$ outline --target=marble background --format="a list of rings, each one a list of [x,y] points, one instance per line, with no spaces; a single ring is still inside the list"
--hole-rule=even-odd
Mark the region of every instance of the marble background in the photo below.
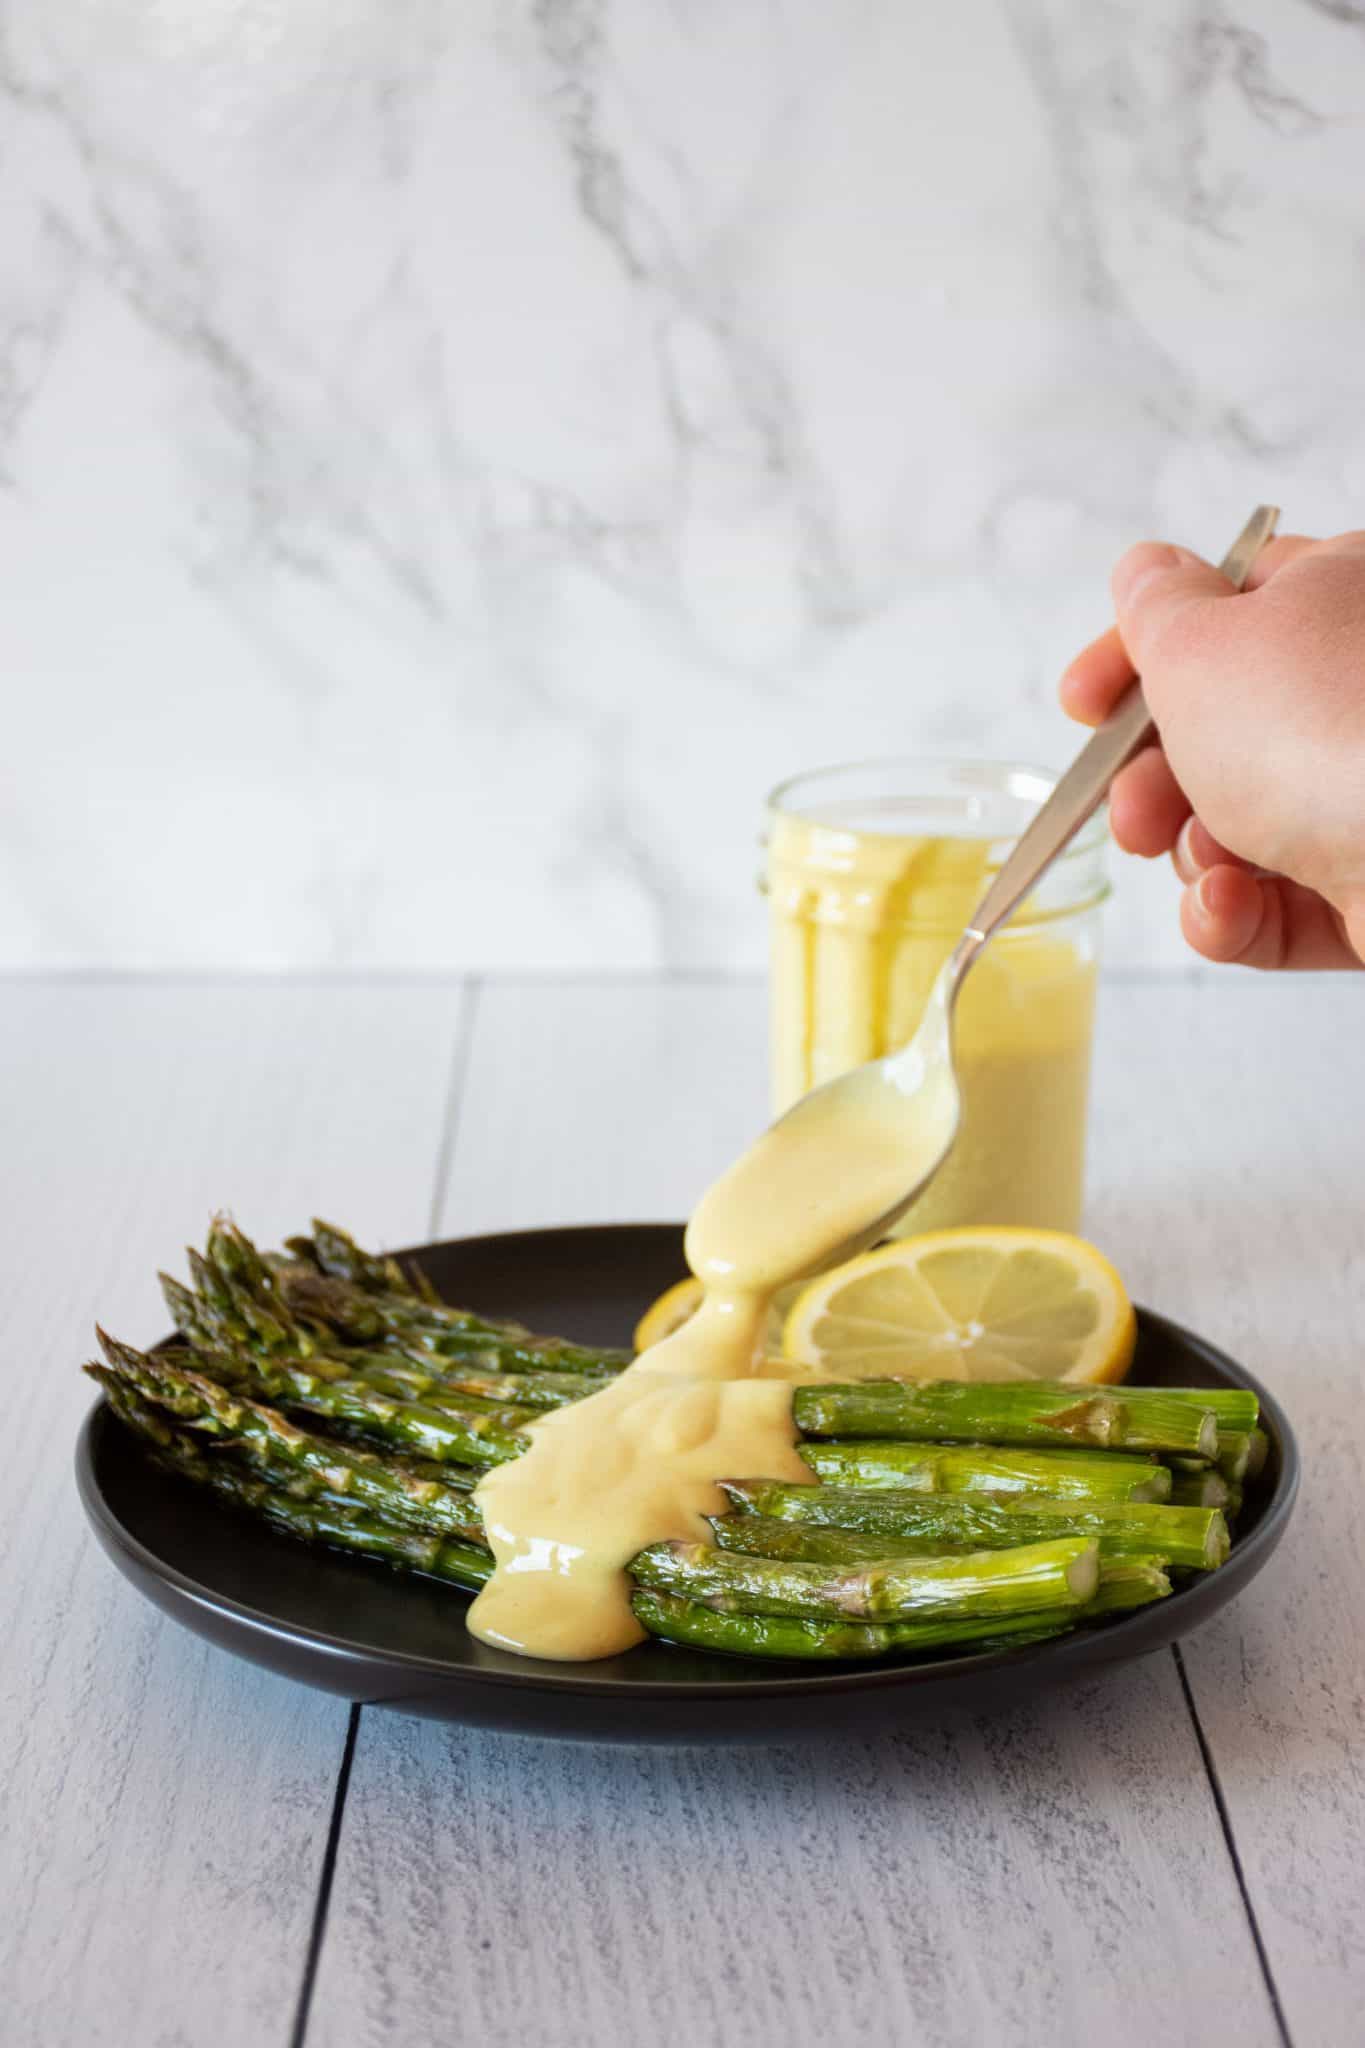
[[[9,0],[0,65],[0,562],[5,718],[0,815],[0,966],[73,968],[722,969],[758,964],[764,936],[753,884],[759,800],[774,778],[827,760],[925,747],[1065,760],[1075,738],[1053,706],[1054,678],[1069,649],[1104,622],[1106,565],[1128,539],[1160,532],[1219,553],[1258,497],[1278,498],[1291,526],[1322,531],[1365,521],[1365,7],[1360,0],[979,0],[535,0]],[[1182,963],[1165,873],[1124,871],[1109,956],[1128,966]]]

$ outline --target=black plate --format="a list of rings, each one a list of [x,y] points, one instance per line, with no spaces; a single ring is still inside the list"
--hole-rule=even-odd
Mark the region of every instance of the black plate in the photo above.
[[[1230,1561],[1215,1574],[1193,1580],[1165,1600],[1094,1629],[1031,1647],[909,1663],[813,1667],[712,1656],[651,1642],[611,1660],[572,1666],[517,1658],[482,1646],[464,1627],[465,1601],[455,1590],[347,1557],[305,1548],[254,1524],[154,1468],[101,1400],[82,1427],[76,1462],[80,1498],[101,1542],[121,1572],[176,1620],[242,1657],[354,1700],[503,1729],[581,1739],[636,1742],[791,1740],[888,1723],[965,1698],[975,1708],[1160,1647],[1207,1619],[1261,1570],[1285,1530],[1297,1491],[1299,1455],[1279,1404],[1222,1352],[1162,1317],[1141,1309],[1135,1382],[1250,1387],[1258,1393],[1272,1449],[1263,1474],[1249,1494]],[[683,1271],[680,1229],[666,1225],[626,1225],[511,1233],[426,1246],[414,1253],[445,1298],[589,1342],[623,1344],[647,1304]]]

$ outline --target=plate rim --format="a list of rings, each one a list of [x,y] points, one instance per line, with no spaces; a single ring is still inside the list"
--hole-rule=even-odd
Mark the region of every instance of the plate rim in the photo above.
[[[634,1691],[642,1701],[750,1700],[878,1691],[905,1684],[961,1681],[1001,1670],[1022,1670],[1042,1660],[1053,1670],[1096,1664],[1095,1645],[1130,1643],[1153,1610],[1139,1609],[1109,1620],[1101,1632],[1080,1631],[1039,1643],[895,1664],[844,1662],[833,1669],[802,1670],[798,1660],[782,1660],[782,1670],[763,1675],[747,1663],[744,1678],[656,1679],[636,1687],[619,1672],[593,1679],[593,1661],[556,1663],[526,1659],[526,1670],[501,1670],[370,1644],[288,1621],[208,1587],[141,1541],[114,1512],[96,1476],[96,1434],[118,1423],[101,1392],[82,1418],[75,1449],[75,1473],[80,1503],[99,1541],[116,1565],[124,1558],[202,1613],[226,1615],[256,1634],[282,1643],[299,1642],[335,1661],[337,1668],[378,1662],[420,1678],[457,1685],[601,1702]],[[1159,1311],[1134,1303],[1140,1327],[1151,1326],[1208,1355],[1210,1363],[1256,1394],[1274,1427],[1281,1467],[1277,1487],[1255,1528],[1234,1550],[1224,1570],[1240,1563],[1226,1605],[1278,1545],[1297,1502],[1302,1460],[1292,1425],[1279,1401],[1254,1375],[1210,1340]],[[637,1220],[628,1223],[566,1224],[468,1235],[394,1249],[391,1256],[410,1259],[455,1246],[465,1249],[543,1239],[628,1232],[683,1232],[678,1222]],[[1168,1597],[1175,1602],[1207,1585],[1197,1578]],[[1153,1648],[1173,1639],[1165,1629]],[[1156,1603],[1166,1619],[1167,1601]]]

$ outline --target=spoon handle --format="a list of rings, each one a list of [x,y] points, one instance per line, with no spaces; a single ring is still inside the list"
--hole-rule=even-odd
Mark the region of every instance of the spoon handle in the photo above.
[[[1013,912],[1057,856],[1102,803],[1116,774],[1143,746],[1155,730],[1138,680],[1134,680],[1116,707],[1073,761],[1005,860],[972,917],[958,952],[965,954],[963,965]],[[1218,568],[1237,590],[1241,588],[1258,553],[1275,529],[1279,514],[1277,507],[1258,506]]]

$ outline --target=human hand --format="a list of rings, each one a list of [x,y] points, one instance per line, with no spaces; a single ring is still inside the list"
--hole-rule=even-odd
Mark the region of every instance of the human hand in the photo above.
[[[1169,852],[1185,889],[1180,914],[1186,941],[1207,959],[1266,968],[1345,968],[1365,963],[1365,531],[1325,540],[1286,535],[1264,547],[1240,596],[1214,567],[1184,548],[1145,542],[1121,557],[1111,579],[1118,624],[1076,656],[1061,680],[1061,702],[1070,715],[1092,726],[1106,718],[1137,672],[1160,737],[1116,776],[1110,795],[1111,828],[1120,847],[1146,858]]]

